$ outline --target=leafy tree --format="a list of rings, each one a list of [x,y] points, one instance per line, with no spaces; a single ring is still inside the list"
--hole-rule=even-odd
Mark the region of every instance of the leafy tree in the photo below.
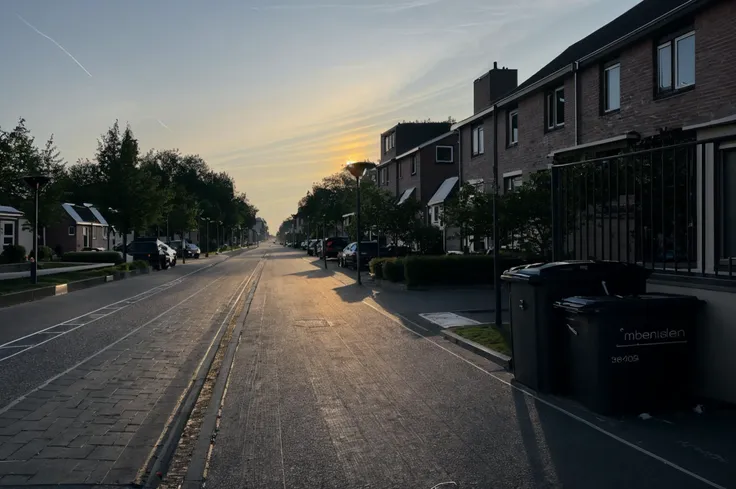
[[[461,241],[465,238],[472,235],[476,241],[492,235],[493,223],[492,195],[486,193],[477,187],[467,183],[462,185],[456,195],[445,204],[441,219],[444,225],[458,228]]]
[[[507,236],[513,236],[521,250],[540,256],[547,256],[551,253],[552,235],[551,194],[550,171],[540,171],[531,174],[528,181],[518,188],[503,195],[499,215],[499,226]]]

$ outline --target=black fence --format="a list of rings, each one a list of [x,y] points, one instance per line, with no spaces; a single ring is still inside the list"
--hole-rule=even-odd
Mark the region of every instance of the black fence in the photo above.
[[[697,164],[697,154],[704,149],[694,141],[685,143],[646,149],[617,155],[552,166],[553,253],[556,259],[589,259],[614,260],[640,264],[648,268],[665,272],[693,274],[703,270],[699,265],[699,249],[705,249],[704,205],[698,205],[698,198],[703,204],[705,175],[698,179],[697,171],[704,171],[704,166]]]

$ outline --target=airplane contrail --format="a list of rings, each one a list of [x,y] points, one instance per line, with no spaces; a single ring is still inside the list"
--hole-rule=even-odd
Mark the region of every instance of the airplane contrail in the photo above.
[[[40,31],[21,16],[18,13],[17,16],[20,20],[37,33],[43,37],[47,39],[53,43],[59,48],[77,64],[90,78],[92,75],[74,56],[55,40],[49,36]]]
[[[156,119],[159,124],[163,127],[171,132],[173,132],[170,128],[159,119]]]

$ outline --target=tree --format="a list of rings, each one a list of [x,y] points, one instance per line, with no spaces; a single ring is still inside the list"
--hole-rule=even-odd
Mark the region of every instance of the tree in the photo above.
[[[550,171],[540,171],[531,174],[528,181],[514,191],[505,193],[501,200],[501,206],[499,214],[499,226],[507,236],[513,236],[519,247],[522,251],[545,257],[551,255],[552,236],[551,193]]]
[[[444,225],[458,228],[461,242],[467,237],[472,235],[476,241],[492,235],[493,223],[492,195],[486,193],[475,186],[467,183],[462,185],[454,197],[446,202],[441,219]]]
[[[124,259],[126,259],[127,237],[130,232],[142,230],[160,217],[161,209],[168,196],[159,194],[159,177],[151,172],[140,168],[138,143],[128,125],[121,136],[118,121],[99,139],[96,159],[99,165],[101,189],[100,201],[104,210],[108,210],[109,221],[123,236]]]

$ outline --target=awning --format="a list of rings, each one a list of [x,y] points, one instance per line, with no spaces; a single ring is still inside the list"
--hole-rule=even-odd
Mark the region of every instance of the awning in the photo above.
[[[443,182],[429,201],[427,205],[431,206],[444,203],[447,198],[456,185],[459,179],[458,177],[450,177]]]
[[[632,131],[623,134],[608,138],[565,148],[556,150],[551,152],[547,157],[553,158],[557,155],[598,146],[629,140],[636,140],[640,139],[640,135],[636,132]]]
[[[404,191],[399,200],[396,205],[400,205],[402,204],[411,197],[411,196],[416,189],[416,187],[412,187]]]

